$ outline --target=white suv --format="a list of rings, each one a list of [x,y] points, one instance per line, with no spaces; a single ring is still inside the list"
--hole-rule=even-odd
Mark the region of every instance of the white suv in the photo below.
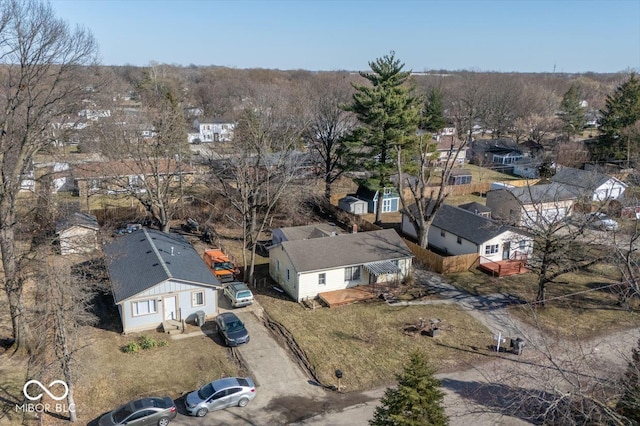
[[[242,282],[230,282],[224,289],[224,295],[230,300],[232,307],[241,307],[253,304],[253,295],[246,284]]]
[[[609,217],[605,214],[601,212],[595,212],[587,214],[587,220],[593,227],[604,230],[610,231],[614,231],[618,230],[618,223],[614,220]]]

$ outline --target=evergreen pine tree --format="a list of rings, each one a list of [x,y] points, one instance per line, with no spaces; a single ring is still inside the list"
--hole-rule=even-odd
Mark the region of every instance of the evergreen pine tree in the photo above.
[[[586,124],[585,110],[581,104],[582,100],[578,86],[572,84],[569,90],[564,95],[560,106],[560,110],[562,114],[561,118],[564,124],[563,129],[569,138],[581,132]]]
[[[637,148],[640,144],[640,102],[640,81],[635,74],[631,74],[628,80],[619,86],[618,86],[613,95],[609,95],[606,100],[605,109],[601,111],[602,117],[600,121],[600,128],[603,134],[599,144],[600,151],[605,154],[612,155],[618,154],[617,157],[622,158],[627,157],[632,149]]]
[[[438,88],[432,88],[428,93],[422,116],[421,128],[424,130],[435,134],[439,132],[445,127],[446,123],[444,118],[443,99],[442,91]]]
[[[395,53],[391,53],[368,63],[373,73],[361,72],[361,76],[369,81],[370,85],[354,84],[355,92],[351,103],[344,109],[355,113],[361,125],[352,135],[364,153],[361,164],[365,170],[372,173],[370,181],[373,190],[378,190],[380,195],[376,213],[376,224],[382,221],[382,194],[385,187],[391,186],[390,177],[394,172],[396,165],[395,146],[410,146],[415,140],[417,125],[419,121],[419,102],[417,97],[413,96],[413,87],[407,84],[411,71],[402,71],[405,65],[395,58]]]
[[[371,426],[442,426],[448,424],[448,419],[442,406],[444,393],[440,388],[441,382],[433,376],[434,371],[428,366],[426,356],[419,352],[415,352],[410,355],[409,363],[404,369],[403,373],[397,376],[398,384],[397,388],[388,388],[381,400],[382,405],[376,408],[373,419],[368,422]]]

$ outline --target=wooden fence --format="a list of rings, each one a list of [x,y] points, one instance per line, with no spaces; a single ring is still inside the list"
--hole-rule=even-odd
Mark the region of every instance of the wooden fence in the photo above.
[[[419,262],[427,268],[435,272],[443,274],[447,274],[467,271],[477,263],[478,259],[478,254],[470,254],[454,256],[442,256],[427,249],[425,249],[414,243],[404,238],[405,242],[414,255],[415,257],[415,262]]]

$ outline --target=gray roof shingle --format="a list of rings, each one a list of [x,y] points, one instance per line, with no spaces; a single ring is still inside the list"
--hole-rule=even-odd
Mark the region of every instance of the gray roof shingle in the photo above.
[[[87,228],[95,230],[99,230],[99,225],[96,216],[85,213],[80,212],[76,212],[71,215],[63,219],[56,223],[56,232],[60,232],[64,230],[74,226],[78,226]]]
[[[553,182],[549,184],[544,184],[510,188],[500,190],[503,191],[508,191],[523,204],[531,204],[552,202],[559,201],[577,199],[577,194],[575,188],[573,190],[570,186],[557,182]]]
[[[305,272],[343,267],[387,260],[392,260],[413,257],[412,253],[402,239],[393,228],[382,230],[339,235],[331,237],[318,238],[305,240],[287,241],[281,243],[282,249],[285,250],[297,272]],[[271,250],[280,250],[277,246]]]
[[[119,237],[104,247],[105,259],[113,289],[114,298],[117,303],[136,295],[168,279],[201,285],[216,286],[220,284],[205,264],[191,244],[178,234],[169,234],[144,228],[138,231]]]
[[[551,181],[590,190],[594,190],[613,178],[612,177],[598,172],[579,169],[568,167],[563,167],[557,171],[555,175],[551,177]]]
[[[492,220],[451,205],[442,204],[436,213],[432,225],[445,231],[477,244],[481,244],[507,231],[515,231],[512,228],[498,223]]]

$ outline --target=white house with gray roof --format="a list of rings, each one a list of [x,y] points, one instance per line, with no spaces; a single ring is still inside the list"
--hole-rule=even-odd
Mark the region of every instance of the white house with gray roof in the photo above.
[[[182,236],[143,228],[143,229],[117,238],[104,247],[106,264],[111,282],[114,300],[120,314],[124,333],[155,329],[165,321],[194,320],[197,311],[205,311],[205,317],[215,316],[218,312],[218,290],[221,285],[192,246]]]
[[[480,258],[480,263],[493,262],[510,259],[520,259],[531,254],[533,246],[533,238],[525,233],[482,216],[458,207],[444,204],[438,210],[428,231],[428,239],[429,247],[447,255],[479,254]]]
[[[604,201],[612,199],[621,199],[626,189],[627,184],[614,177],[597,172],[567,167],[561,167],[551,179],[551,181],[573,187],[578,195],[582,198],[586,198],[592,201]]]
[[[392,229],[377,231],[330,235],[316,238],[285,240],[269,247],[270,275],[294,300],[299,301],[316,297],[320,293],[363,285],[404,280],[410,274],[413,255],[401,237]]]

